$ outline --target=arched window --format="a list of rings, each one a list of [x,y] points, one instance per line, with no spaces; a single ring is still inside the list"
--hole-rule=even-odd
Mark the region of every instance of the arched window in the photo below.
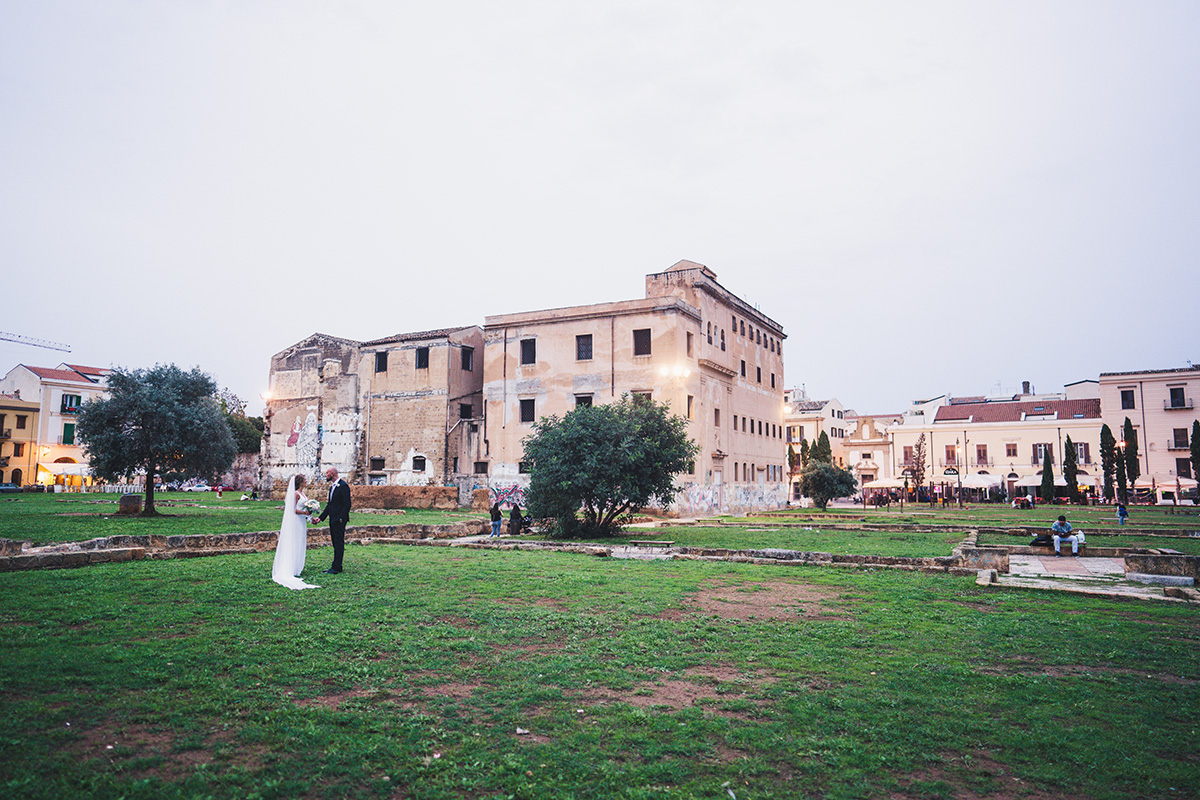
[[[720,341],[721,350],[725,352],[726,348],[725,333],[723,329],[721,332]]]
[[[12,473],[11,482],[19,487],[21,485],[23,474],[21,469],[14,469]]]
[[[707,342],[709,345],[713,344],[712,325],[710,321],[707,325]]]

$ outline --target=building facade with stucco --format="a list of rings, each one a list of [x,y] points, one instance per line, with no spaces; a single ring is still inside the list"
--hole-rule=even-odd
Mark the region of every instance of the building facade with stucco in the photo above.
[[[783,440],[783,327],[723,287],[712,270],[696,262],[680,261],[664,272],[648,275],[642,299],[490,316],[484,322],[484,385],[487,467],[492,500],[522,504],[529,477],[522,464],[523,439],[531,433],[535,421],[548,414],[562,416],[578,405],[617,402],[623,395],[644,396],[665,404],[688,421],[689,435],[700,447],[692,473],[678,476],[680,492],[671,510],[680,514],[732,513],[781,507],[786,504],[786,445]]]

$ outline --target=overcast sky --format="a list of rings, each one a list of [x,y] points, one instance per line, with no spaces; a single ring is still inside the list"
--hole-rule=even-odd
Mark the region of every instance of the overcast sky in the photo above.
[[[316,331],[353,339],[482,322],[486,315],[642,297],[645,277],[685,258],[707,264],[722,283],[784,326],[786,382],[865,413],[900,412],[916,398],[1018,391],[1022,379],[1044,392],[1108,371],[1181,367],[1200,356],[1200,270],[1200,2],[1184,1],[722,2],[397,2],[0,0],[0,331],[69,343],[71,354],[0,342],[0,373],[17,363],[200,367],[261,410],[271,355]]]

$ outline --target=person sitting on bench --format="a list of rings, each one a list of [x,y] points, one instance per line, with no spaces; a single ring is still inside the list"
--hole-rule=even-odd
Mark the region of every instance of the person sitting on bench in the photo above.
[[[1060,515],[1055,523],[1051,526],[1051,530],[1054,548],[1056,556],[1061,556],[1060,548],[1061,542],[1066,541],[1072,545],[1072,555],[1078,556],[1078,550],[1079,538],[1072,534],[1072,527],[1066,520],[1065,516]]]

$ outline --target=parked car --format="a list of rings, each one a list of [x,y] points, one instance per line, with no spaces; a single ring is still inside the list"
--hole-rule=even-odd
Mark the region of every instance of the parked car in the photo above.
[[[18,493],[22,492],[22,488],[16,484],[10,483],[0,483],[0,493]]]
[[[201,483],[196,485],[183,487],[182,491],[189,492],[204,492],[211,491],[211,487],[206,484]]]

